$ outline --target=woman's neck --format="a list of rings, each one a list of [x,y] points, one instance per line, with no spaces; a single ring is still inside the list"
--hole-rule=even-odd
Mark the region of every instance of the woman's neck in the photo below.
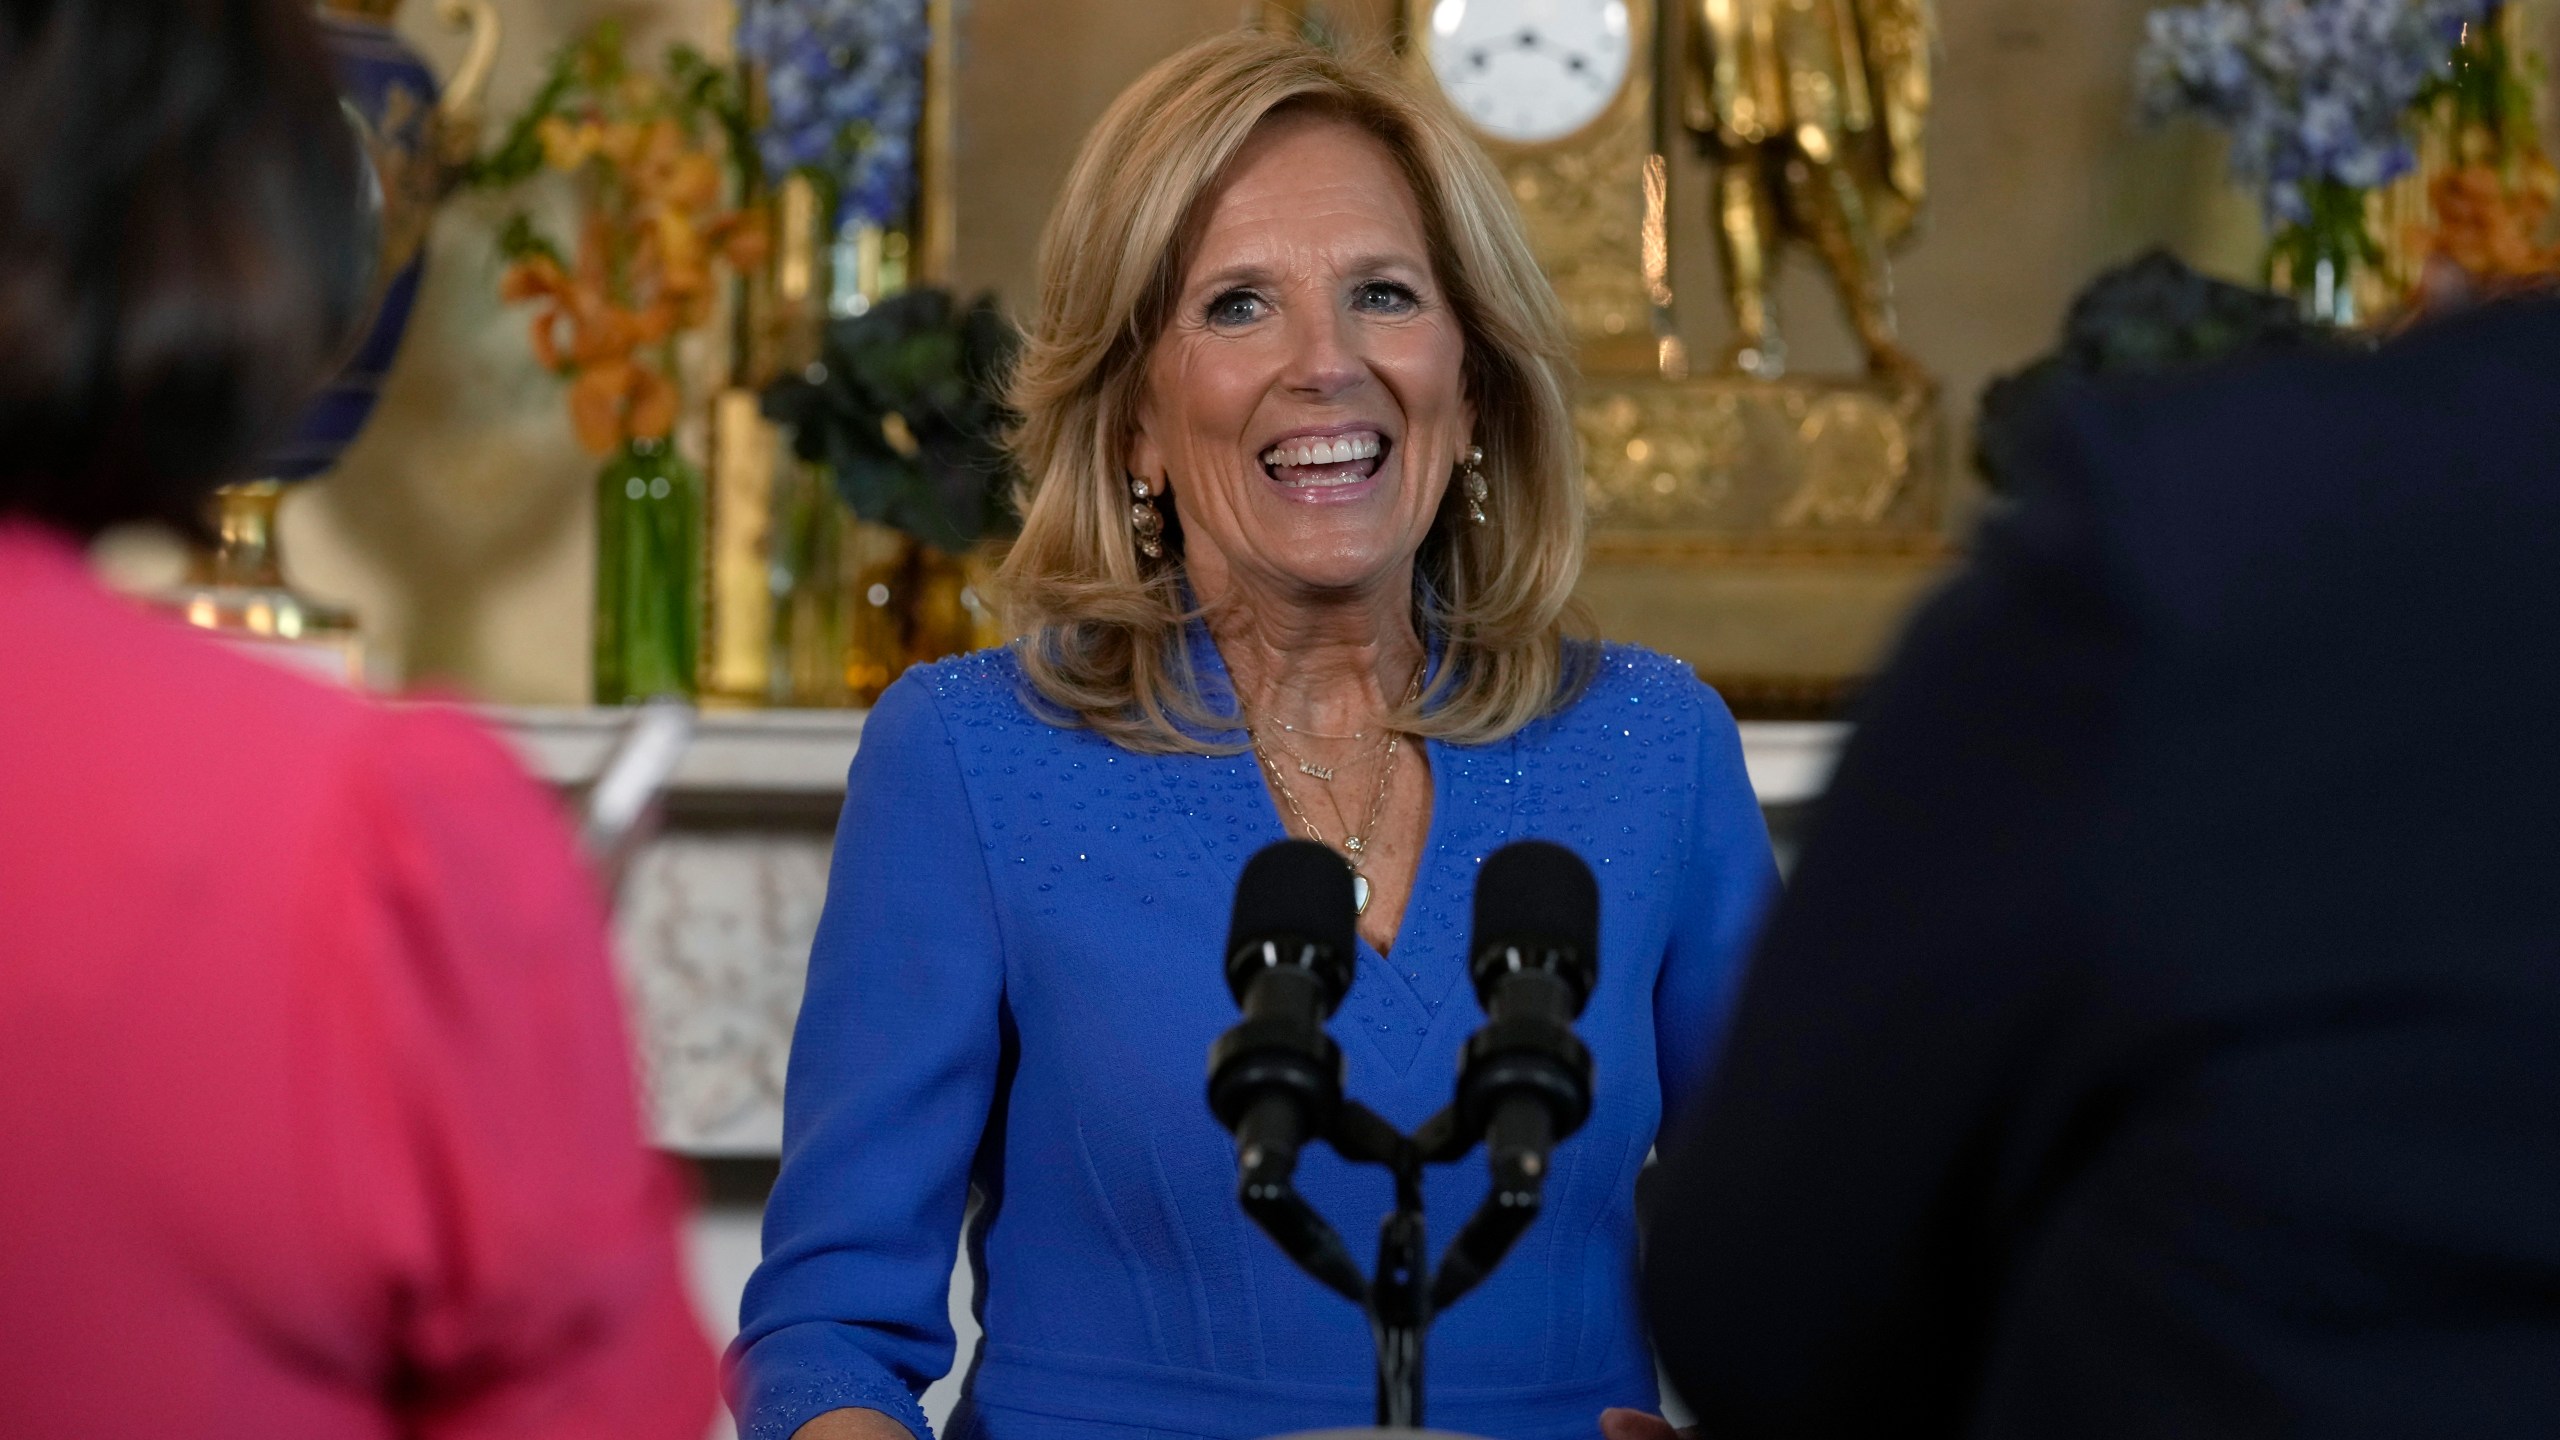
[[[1336,736],[1365,731],[1404,701],[1420,672],[1427,653],[1413,626],[1410,601],[1398,601],[1383,593],[1323,598],[1248,595],[1202,596],[1208,624],[1238,697],[1254,721]]]

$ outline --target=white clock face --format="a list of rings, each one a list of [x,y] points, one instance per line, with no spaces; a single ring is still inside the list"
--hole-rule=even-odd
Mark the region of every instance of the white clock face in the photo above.
[[[1426,48],[1436,78],[1466,118],[1495,138],[1532,145],[1569,136],[1602,116],[1624,85],[1631,59],[1628,0],[1436,0],[1430,11]]]

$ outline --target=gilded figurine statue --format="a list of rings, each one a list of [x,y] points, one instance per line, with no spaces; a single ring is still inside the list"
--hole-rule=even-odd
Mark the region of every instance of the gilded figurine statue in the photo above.
[[[1784,342],[1773,314],[1771,289],[1784,246],[1798,240],[1813,250],[1831,276],[1875,375],[1917,381],[1921,369],[1899,341],[1887,247],[1912,229],[1926,192],[1925,128],[1932,102],[1931,60],[1936,28],[1930,0],[1684,0],[1690,7],[1683,119],[1718,172],[1714,202],[1735,338],[1725,357],[1725,370],[1772,379],[1785,372]]]

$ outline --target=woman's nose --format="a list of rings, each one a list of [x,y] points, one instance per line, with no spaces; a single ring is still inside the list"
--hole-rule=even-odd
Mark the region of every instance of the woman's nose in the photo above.
[[[1366,377],[1367,369],[1358,349],[1351,318],[1329,308],[1311,314],[1302,309],[1291,325],[1291,348],[1284,383],[1292,390],[1316,399],[1331,399],[1356,386]]]

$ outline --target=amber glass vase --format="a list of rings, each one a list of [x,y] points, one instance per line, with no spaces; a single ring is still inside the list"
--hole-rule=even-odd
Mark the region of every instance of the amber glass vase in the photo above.
[[[702,475],[663,440],[634,440],[603,467],[598,477],[597,512],[598,541],[593,676],[596,704],[616,705],[668,695],[694,698],[703,622],[706,487]]]
[[[851,611],[847,622],[844,673],[852,703],[869,706],[908,668],[979,648],[991,618],[973,583],[966,556],[954,556],[887,527],[856,522]]]

